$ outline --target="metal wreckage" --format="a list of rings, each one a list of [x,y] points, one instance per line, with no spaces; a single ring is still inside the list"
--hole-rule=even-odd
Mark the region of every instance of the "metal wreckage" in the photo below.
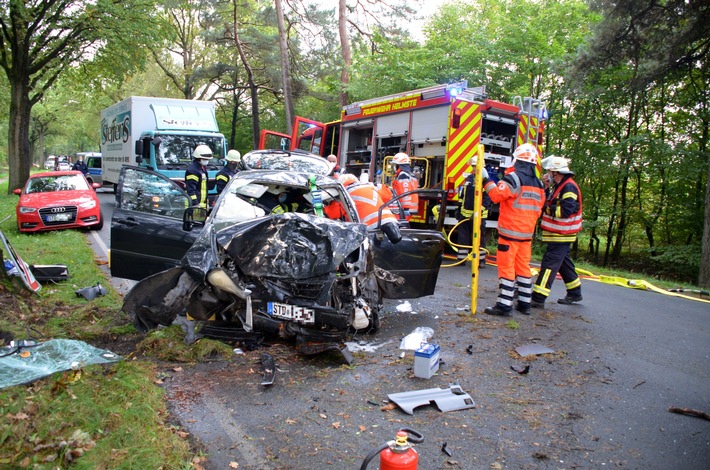
[[[185,208],[179,231],[189,232],[194,224],[200,227],[178,265],[146,276],[141,271],[141,258],[135,258],[126,269],[134,270],[122,277],[141,279],[124,298],[123,311],[134,316],[136,325],[142,332],[180,320],[197,321],[201,327],[196,335],[226,340],[259,340],[265,334],[275,334],[283,338],[295,339],[297,352],[305,354],[314,354],[329,350],[340,350],[348,361],[352,360],[343,342],[349,333],[378,329],[383,298],[410,299],[433,294],[445,244],[442,234],[436,230],[411,228],[404,222],[401,228],[402,240],[392,244],[379,228],[369,230],[364,224],[330,219],[314,214],[310,206],[317,188],[324,203],[336,201],[344,207],[351,221],[359,220],[352,201],[340,183],[328,176],[276,170],[246,170],[236,175],[224,191],[208,216],[204,209]],[[158,226],[148,227],[148,223],[133,212],[128,233],[134,238],[129,247],[149,247],[160,250],[154,239],[162,233],[172,233],[163,210]],[[293,191],[306,208],[305,212],[271,213],[261,202],[284,190]],[[116,218],[127,217],[119,189],[117,208],[112,225],[112,258],[120,255]],[[194,340],[195,324],[187,323],[188,341]],[[151,185],[141,184],[145,196],[150,197]],[[160,197],[165,197],[165,182],[160,182]],[[112,271],[120,267],[119,260],[112,260]],[[142,229],[150,238],[140,239]]]

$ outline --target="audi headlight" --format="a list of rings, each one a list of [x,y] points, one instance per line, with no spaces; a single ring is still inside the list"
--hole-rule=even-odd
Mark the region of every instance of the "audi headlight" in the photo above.
[[[19,212],[22,214],[26,214],[36,212],[37,210],[38,209],[31,207],[27,207],[23,206],[19,208]]]
[[[79,206],[84,209],[91,209],[95,207],[96,207],[96,201],[92,199],[89,200],[80,204]]]

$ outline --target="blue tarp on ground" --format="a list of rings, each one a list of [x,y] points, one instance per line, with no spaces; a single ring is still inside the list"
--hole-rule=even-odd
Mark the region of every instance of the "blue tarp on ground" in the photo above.
[[[109,351],[96,348],[82,341],[65,339],[54,339],[32,346],[23,346],[19,348],[6,346],[0,349],[0,373],[0,388],[16,385],[27,384],[57,372],[73,369],[79,369],[89,364],[97,364],[117,362],[123,358]],[[22,352],[30,353],[25,358]]]

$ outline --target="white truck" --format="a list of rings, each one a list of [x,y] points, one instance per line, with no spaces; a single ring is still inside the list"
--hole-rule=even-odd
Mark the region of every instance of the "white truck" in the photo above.
[[[100,144],[103,161],[103,183],[116,185],[122,164],[141,166],[163,174],[184,185],[185,171],[193,159],[192,154],[196,146],[202,144],[208,145],[212,149],[214,157],[208,166],[209,175],[212,181],[223,165],[227,150],[224,135],[220,133],[216,119],[214,102],[179,99],[134,96],[125,99],[101,111],[100,115],[101,127]]]

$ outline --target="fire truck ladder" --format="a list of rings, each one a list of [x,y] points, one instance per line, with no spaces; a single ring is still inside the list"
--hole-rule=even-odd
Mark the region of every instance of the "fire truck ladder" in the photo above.
[[[521,111],[521,115],[527,116],[528,128],[525,137],[525,143],[529,142],[531,135],[535,136],[535,140],[539,134],[539,130],[543,122],[546,118],[546,112],[545,105],[541,100],[530,97],[523,98],[519,96],[515,96],[513,99],[513,105],[517,106]],[[531,118],[537,118],[534,120]]]

